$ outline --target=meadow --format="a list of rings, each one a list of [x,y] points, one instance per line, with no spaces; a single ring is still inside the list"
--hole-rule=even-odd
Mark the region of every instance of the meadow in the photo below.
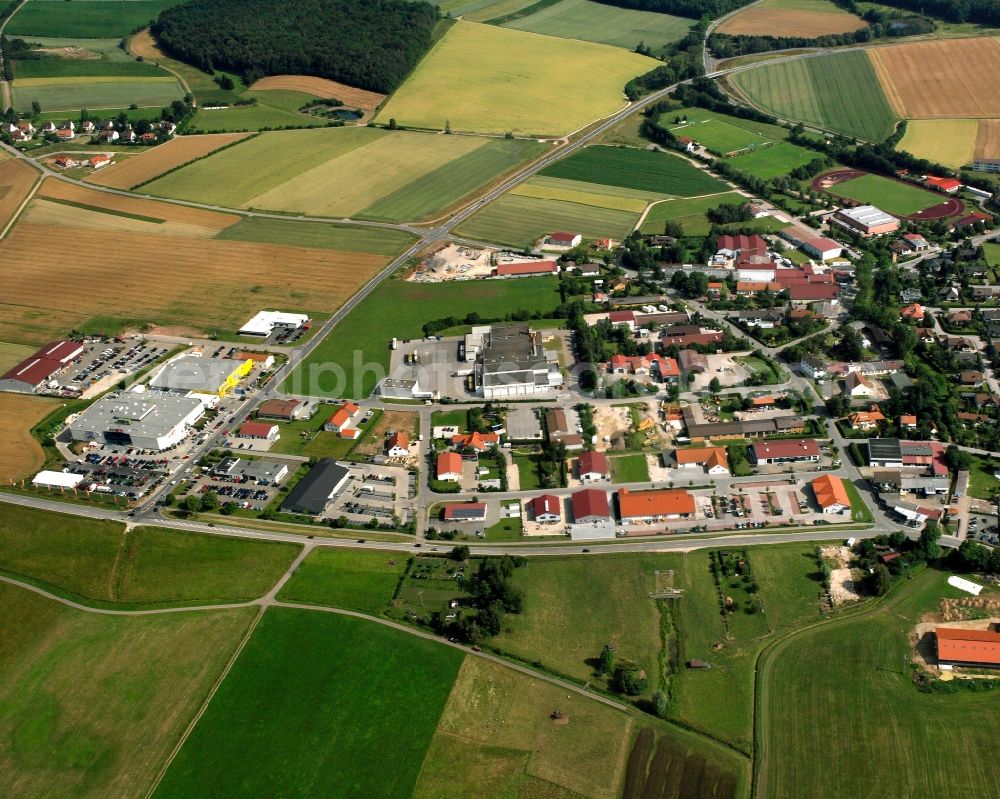
[[[291,95],[300,93],[269,91],[243,93],[242,99],[257,98],[257,104],[214,108],[198,108],[190,124],[191,130],[207,133],[246,132],[288,127],[305,128],[326,128],[329,120],[318,116],[297,112],[298,108],[311,98],[303,93],[295,103]]]
[[[742,203],[746,198],[736,192],[725,192],[716,195],[691,199],[674,199],[657,203],[651,206],[640,226],[642,233],[651,235],[663,233],[666,220],[674,220],[681,224],[685,235],[694,236],[703,236],[709,233],[711,224],[707,218],[705,212],[722,204]]]
[[[536,176],[518,185],[510,191],[510,195],[567,202],[635,213],[641,213],[649,202],[654,200],[665,199],[666,195],[655,192],[645,191],[545,176]]]
[[[599,145],[586,148],[541,170],[541,175],[654,192],[661,194],[687,197],[723,191],[728,187],[721,181],[712,177],[682,158],[669,154],[631,148],[612,147]]]
[[[226,91],[217,85],[212,76],[188,64],[171,58],[161,51],[158,45],[150,34],[148,28],[128,37],[128,52],[165,69],[176,75],[185,87],[196,99],[199,105],[215,103],[231,104],[240,97],[236,89]]]
[[[766,0],[750,8],[746,9],[724,21],[717,29],[719,33],[732,35],[769,36],[793,36],[811,38],[825,35],[851,32],[866,27],[865,21],[859,17],[842,9],[827,0]]]
[[[754,104],[777,117],[800,121],[837,132],[871,141],[881,141],[892,133],[895,117],[883,91],[866,51],[850,51],[826,56],[763,66],[732,76],[733,84]]]
[[[310,222],[295,220],[280,220],[256,217],[245,218],[217,233],[215,238],[220,240],[250,242],[304,247],[314,249],[340,250],[394,257],[417,241],[413,234],[390,228],[339,225],[323,222]]]
[[[37,101],[43,110],[76,112],[83,108],[123,108],[133,104],[142,107],[154,107],[159,108],[183,97],[184,93],[179,83],[172,77],[120,78],[102,77],[35,78],[16,80],[12,86],[13,106],[20,111],[31,111],[33,101]],[[108,0],[84,0],[88,2],[108,2]]]
[[[919,158],[923,158],[956,169],[972,162],[980,121],[975,119],[943,119],[941,120],[909,120],[903,137],[896,148],[900,150],[904,150]]]
[[[263,595],[275,584],[297,555],[297,545],[252,541],[151,527],[138,527],[125,534],[121,524],[7,505],[0,523],[0,568],[2,572],[96,604],[135,606],[247,601]]]
[[[863,613],[839,619],[785,639],[766,654],[761,665],[761,708],[765,767],[759,779],[757,794],[763,797],[834,797],[865,794],[870,788],[870,773],[863,763],[894,764],[879,771],[879,790],[887,795],[992,797],[1000,791],[1000,776],[989,760],[1000,731],[1000,697],[994,692],[977,692],[960,688],[950,693],[922,694],[912,683],[908,635],[926,612],[936,611],[939,599],[960,595],[946,584],[946,574],[927,569],[900,583],[888,597]]]
[[[345,794],[388,799],[410,795],[460,666],[463,653],[437,643],[354,618],[327,613],[277,607],[268,610],[154,792],[156,799],[197,796],[257,797],[322,795],[334,784]]]
[[[123,2],[112,0],[76,0],[72,4],[59,0],[28,0],[10,20],[5,31],[8,36],[33,36],[99,38],[123,37],[154,20],[163,9],[179,4],[182,0],[130,0]]]
[[[407,339],[421,337],[425,321],[478,312],[483,318],[497,318],[520,311],[545,313],[554,310],[560,303],[558,283],[554,278],[543,277],[505,281],[448,282],[437,284],[416,284],[396,278],[383,281],[324,339],[283,385],[287,392],[320,396],[367,397],[374,388],[379,376],[384,376],[388,370],[391,338]],[[385,313],[386,308],[392,308],[392,314]]]
[[[493,17],[489,20],[504,27],[562,38],[594,42],[634,50],[638,44],[643,43],[652,49],[657,50],[684,37],[692,25],[691,20],[656,12],[621,8],[587,0],[559,0],[523,17],[507,21]],[[524,12],[532,12],[534,4],[520,3],[526,6]],[[501,4],[479,12],[480,17],[494,8],[499,9]]]
[[[379,615],[387,608],[408,561],[406,557],[396,553],[365,550],[351,550],[319,549],[313,551],[300,565],[291,579],[286,583],[278,597],[281,601],[328,605]]]
[[[173,78],[155,66],[145,62],[108,57],[102,52],[100,58],[73,58],[53,56],[24,60],[13,61],[15,83],[31,79],[46,78],[76,78],[81,77],[98,79],[107,78],[134,78],[140,80],[147,78]],[[110,0],[84,0],[88,2],[107,2]]]
[[[536,142],[389,131],[365,127],[268,132],[150,182],[145,188],[150,194],[235,207],[266,209],[335,217],[353,216],[384,221],[414,221],[440,213],[503,174],[544,152],[545,146]],[[261,164],[260,169],[245,169],[248,162]]]
[[[743,172],[765,180],[789,174],[793,169],[806,164],[820,156],[816,152],[788,142],[780,142],[768,147],[762,148],[746,154],[735,157],[730,161],[733,166]]]
[[[145,795],[184,729],[204,699],[251,622],[256,610],[249,608],[207,612],[188,612],[139,617],[112,617],[74,610],[20,588],[0,584],[0,624],[4,631],[0,654],[0,759],[5,798],[13,799],[64,796],[86,799]]]
[[[994,243],[984,243],[983,246],[986,260],[990,265],[1000,267],[1000,244]]]
[[[432,48],[400,88],[381,109],[375,120],[383,124],[395,119],[399,125],[440,130],[449,125],[456,131],[520,134],[530,136],[557,136],[567,134],[625,106],[623,87],[628,80],[657,66],[655,60],[605,45],[561,39],[458,20]],[[580,81],[580,75],[588,75],[587,82]]]
[[[45,454],[37,440],[31,435],[30,430],[60,403],[56,399],[16,393],[1,393],[0,398],[0,449],[0,480],[5,484],[27,477],[42,467],[45,460]],[[11,366],[34,354],[34,348],[18,348],[25,351]],[[3,344],[5,351],[12,345]]]
[[[609,459],[612,475],[612,482],[619,484],[650,481],[649,473],[645,454],[639,454],[619,456]]]
[[[772,141],[785,141],[789,135],[789,130],[778,125],[733,116],[712,111],[698,107],[681,106],[675,109],[666,110],[659,115],[658,120],[662,125],[672,125],[671,130],[676,134],[681,136],[684,132],[684,126],[714,121],[745,130]],[[693,139],[697,137],[692,134]]]
[[[920,188],[916,186],[873,174],[868,174],[840,183],[830,188],[831,192],[839,196],[865,203],[871,204],[893,215],[906,216],[943,202],[943,196]]]

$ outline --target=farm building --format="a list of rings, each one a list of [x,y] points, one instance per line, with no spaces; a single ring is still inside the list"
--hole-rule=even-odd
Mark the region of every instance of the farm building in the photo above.
[[[679,352],[678,356],[681,372],[699,374],[706,372],[708,368],[708,362],[706,356],[693,350],[684,349]]]
[[[830,217],[831,221],[867,237],[883,235],[887,233],[895,232],[899,227],[899,220],[875,207],[869,205],[840,209]]]
[[[458,453],[445,451],[439,454],[436,461],[436,479],[444,481],[460,481],[462,474],[462,458]]]
[[[596,489],[584,489],[571,494],[571,504],[574,523],[582,524],[593,524],[607,521],[612,516],[606,492]]]
[[[750,460],[754,463],[760,465],[799,462],[818,462],[820,457],[819,447],[815,439],[788,439],[755,443],[750,448]]]
[[[533,498],[528,503],[528,508],[534,521],[541,524],[553,524],[562,521],[562,513],[561,502],[558,496],[548,494],[544,494]]]
[[[652,523],[678,519],[693,518],[696,512],[695,497],[685,490],[675,489],[667,489],[640,491],[630,491],[623,487],[617,492],[620,516],[623,525],[634,524]]]
[[[309,319],[308,315],[271,311],[260,311],[239,329],[239,335],[266,338],[270,336],[276,331],[292,331],[308,326]]]
[[[339,407],[323,425],[323,431],[341,433],[354,427],[354,422],[360,410],[359,406],[351,402],[346,402]]]
[[[0,390],[21,393],[32,393],[59,372],[83,354],[85,348],[70,339],[47,344],[31,356],[10,369],[0,379]]]
[[[768,247],[767,243],[759,234],[745,235],[734,235],[726,234],[718,237],[717,244],[717,254],[729,258],[734,258],[740,254],[751,254],[766,255]]]
[[[580,454],[577,462],[578,477],[582,482],[590,482],[602,480],[606,480],[610,478],[610,467],[606,456],[602,453],[594,451],[587,451]]]
[[[477,382],[482,396],[487,399],[505,398],[551,392],[561,384],[563,380],[554,352],[551,359],[542,346],[540,335],[527,325],[497,325],[490,328],[484,339],[483,346],[476,364]]]
[[[578,246],[582,241],[582,235],[578,233],[566,232],[554,232],[545,237],[544,243],[549,246],[564,248],[572,248]]]
[[[708,328],[703,328],[696,325],[680,325],[666,328],[662,331],[661,342],[664,347],[675,345],[683,348],[693,344],[704,345],[718,344],[723,341],[724,335],[722,331]]]
[[[142,394],[111,394],[99,400],[83,412],[68,427],[73,440],[159,451],[169,448],[182,441],[190,428],[204,413],[204,405],[198,398],[177,396]]]
[[[163,392],[180,393],[196,392],[216,395],[220,397],[227,396],[253,368],[254,361],[217,358],[189,357],[182,357],[169,362],[160,369],[149,382],[150,388]]]
[[[762,419],[750,419],[729,422],[709,423],[700,421],[691,406],[685,406],[682,411],[684,424],[689,438],[695,443],[732,438],[764,438],[769,436],[802,433],[805,429],[805,423],[801,416],[793,414]]]
[[[257,411],[258,418],[266,418],[290,421],[308,417],[308,406],[298,400],[270,399],[261,404]]]
[[[276,441],[280,436],[280,429],[277,425],[266,422],[250,421],[241,425],[237,433],[237,437],[272,441]]]
[[[850,510],[851,505],[850,500],[841,478],[831,475],[824,475],[813,480],[812,485],[814,494],[823,514],[840,514]]]
[[[508,278],[529,277],[559,273],[560,269],[559,265],[556,261],[548,260],[515,263],[500,263],[493,269],[493,276],[497,278]]]
[[[674,450],[674,457],[679,468],[693,468],[702,467],[707,474],[714,475],[729,475],[730,471],[726,449],[722,447],[700,447],[702,448],[678,449]]]
[[[449,503],[444,506],[442,517],[444,521],[455,522],[477,522],[485,520],[487,509],[486,503],[478,502],[468,502],[466,503]]]
[[[985,668],[1000,668],[1000,632],[994,624],[994,629],[989,630],[943,627],[935,627],[935,634],[938,659],[940,664]]]
[[[323,513],[327,505],[343,488],[349,477],[349,470],[328,458],[320,461],[295,485],[281,506],[281,511],[291,513],[300,513],[317,516]]]

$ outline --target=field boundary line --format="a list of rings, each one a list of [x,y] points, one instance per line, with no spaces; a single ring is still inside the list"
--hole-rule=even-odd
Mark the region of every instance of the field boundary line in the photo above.
[[[33,186],[17,209],[12,215],[0,234],[0,240],[5,239],[11,230],[15,225],[29,203],[35,196],[45,177],[44,173],[38,172]],[[29,161],[28,162],[35,169],[34,165]]]
[[[266,606],[261,605],[256,615],[222,671],[210,689],[206,697],[165,761],[162,767],[148,790],[144,795],[148,799],[152,796],[179,752],[207,709],[211,701],[226,678],[258,625],[266,610]]]

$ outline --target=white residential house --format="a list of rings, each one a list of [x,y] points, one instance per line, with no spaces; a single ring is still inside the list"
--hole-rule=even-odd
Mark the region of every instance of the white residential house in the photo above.
[[[820,358],[814,355],[806,355],[799,364],[800,371],[805,375],[813,379],[821,380],[828,376],[827,364]]]
[[[845,379],[845,393],[852,398],[868,398],[872,396],[874,392],[865,376],[858,372],[850,372]]]

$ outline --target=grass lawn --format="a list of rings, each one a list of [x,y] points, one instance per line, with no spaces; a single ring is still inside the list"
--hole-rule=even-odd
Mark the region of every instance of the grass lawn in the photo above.
[[[609,458],[611,469],[613,483],[647,482],[650,478],[645,454],[633,454]]]
[[[328,605],[375,614],[379,614],[387,608],[407,562],[407,558],[397,553],[362,550],[349,550],[319,549],[313,551],[302,563],[280,593],[278,598],[284,601]]]
[[[13,586],[0,585],[0,626],[4,631],[0,647],[0,769],[3,776],[3,795],[9,799],[64,796],[79,799],[145,796],[158,772],[257,612],[252,608],[205,612],[189,612],[140,617],[116,617],[80,612]]]
[[[252,242],[375,254],[394,257],[404,251],[416,241],[416,237],[406,232],[388,228],[337,225],[333,224],[271,219],[255,217],[245,218],[217,234],[214,238],[222,240]]]
[[[699,123],[683,125],[673,129],[677,133],[693,138],[713,152],[723,156],[731,152],[764,146],[772,141],[758,133],[752,132],[719,118],[705,120]]]
[[[76,37],[87,38],[123,37],[156,19],[162,10],[178,4],[185,0],[130,0],[126,2],[115,2],[111,0],[80,0],[74,5],[58,0],[29,0],[10,20],[5,31],[8,36]]]
[[[979,119],[924,119],[922,120],[908,120],[905,134],[896,147],[918,157],[956,169],[971,163],[973,159],[979,125]]]
[[[30,111],[33,101],[37,101],[45,111],[64,111],[72,115],[82,108],[107,108],[126,107],[132,104],[142,107],[157,109],[183,97],[184,92],[176,79],[169,75],[164,77],[132,78],[128,77],[96,79],[92,77],[36,78],[15,81],[12,90],[14,108],[20,111]],[[89,0],[89,2],[108,2],[108,0]]]
[[[257,97],[258,101],[255,105],[239,106],[231,106],[223,108],[198,108],[189,126],[192,131],[211,132],[254,131],[280,128],[285,126],[306,127],[327,127],[328,120],[317,116],[301,113],[285,108],[283,103],[274,104],[276,99],[269,96],[274,92],[245,92],[244,97]],[[303,94],[303,98],[311,96]]]
[[[789,135],[789,130],[778,125],[741,118],[697,107],[688,107],[682,106],[676,109],[667,110],[661,113],[658,119],[660,124],[671,128],[676,134],[681,135],[685,133],[684,127],[679,127],[685,118],[688,126],[709,121],[715,121],[740,128],[772,141],[785,141]],[[697,138],[693,133],[691,138]],[[694,132],[700,128],[693,128]]]
[[[520,490],[537,490],[542,487],[538,472],[538,462],[541,458],[541,453],[535,453],[531,454],[513,454],[512,459],[514,464],[518,469]]]
[[[975,498],[984,499],[990,499],[1000,487],[1000,481],[993,474],[1000,469],[993,461],[974,455],[970,471],[969,495]]]
[[[467,657],[436,729],[413,794],[414,799],[465,799],[469,797],[512,797],[616,799],[631,737],[632,719],[627,715],[588,698],[477,657]],[[562,726],[549,717],[556,708],[570,720]]]
[[[298,551],[297,545],[247,540],[142,526],[124,534],[120,524],[6,505],[0,525],[0,570],[9,575],[37,583],[100,605],[151,605],[246,601],[265,594],[289,566]]]
[[[505,27],[564,38],[595,42],[622,47],[632,51],[640,42],[655,50],[684,37],[692,25],[693,21],[661,13],[614,7],[590,0],[558,0],[553,4],[546,3],[526,4],[518,0],[518,4],[526,7],[525,11],[531,11],[537,6],[539,10],[526,16],[508,21],[496,20]]]
[[[432,415],[432,427],[447,426],[454,426],[464,431],[468,422],[468,410],[460,409],[448,411],[434,411]]]
[[[776,374],[775,369],[767,362],[754,356],[740,356],[735,359],[742,364],[750,371],[764,380],[764,385],[769,385],[776,384],[782,381],[783,377],[779,370]]]
[[[321,458],[346,459],[353,449],[361,444],[382,415],[381,411],[376,410],[369,421],[359,426],[362,434],[359,438],[354,440],[342,438],[336,433],[322,430],[323,426],[327,422],[337,406],[333,405],[326,405],[321,407],[312,418],[286,422],[276,422],[280,429],[280,438],[271,448],[270,452],[306,456],[312,458]]]
[[[818,157],[817,152],[786,142],[781,142],[745,155],[738,156],[730,161],[731,165],[743,172],[765,180],[789,174],[793,169],[806,164]]]
[[[859,522],[870,523],[875,520],[870,510],[864,501],[857,488],[850,480],[846,479],[842,481],[851,503],[851,517],[853,522]]]
[[[895,764],[879,775],[879,791],[888,796],[995,796],[1000,790],[1000,775],[989,760],[1000,731],[1000,695],[959,689],[952,693],[923,694],[912,683],[908,636],[925,612],[937,610],[939,598],[960,596],[946,584],[946,574],[924,569],[911,580],[903,580],[888,598],[869,612],[833,621],[782,641],[764,657],[761,669],[763,729],[767,768],[758,786],[760,797],[827,797],[864,795],[870,788],[868,772],[858,766],[859,760]],[[815,768],[821,758],[824,768]]]
[[[505,281],[449,282],[431,285],[422,285],[395,279],[385,280],[348,315],[285,382],[285,390],[298,394],[324,396],[367,397],[375,387],[377,377],[388,371],[391,338],[409,339],[421,337],[424,322],[457,314],[479,313],[483,318],[494,318],[519,311],[550,312],[560,304],[558,283],[554,278],[545,277]]]
[[[725,183],[707,174],[682,158],[671,154],[638,149],[595,145],[584,149],[544,169],[540,175],[655,192],[663,195],[688,197],[725,191],[729,188]]]
[[[831,188],[831,192],[839,196],[874,205],[891,214],[902,216],[913,214],[945,201],[942,195],[924,190],[915,186],[874,174],[868,174],[837,184]]]
[[[438,41],[377,115],[377,121],[384,124],[395,118],[400,125],[439,130],[450,124],[455,131],[519,134],[529,136],[562,135],[578,129],[625,106],[623,87],[627,81],[656,67],[656,60],[604,45],[556,38],[459,20]],[[580,80],[581,75],[588,75],[586,83]]]
[[[257,797],[267,796],[304,797],[326,795],[334,784],[338,794],[390,799],[411,794],[463,657],[454,649],[369,622],[328,613],[282,608],[269,609],[153,795],[158,799],[198,796]]]
[[[676,199],[657,203],[650,208],[640,228],[644,234],[662,234],[666,220],[673,220],[681,224],[685,235],[700,236],[709,234],[711,225],[704,212],[723,204],[742,203],[746,198],[736,192],[729,192],[708,197],[689,199]]]
[[[990,265],[1000,267],[1000,244],[996,243],[984,243],[983,246],[986,260]]]

